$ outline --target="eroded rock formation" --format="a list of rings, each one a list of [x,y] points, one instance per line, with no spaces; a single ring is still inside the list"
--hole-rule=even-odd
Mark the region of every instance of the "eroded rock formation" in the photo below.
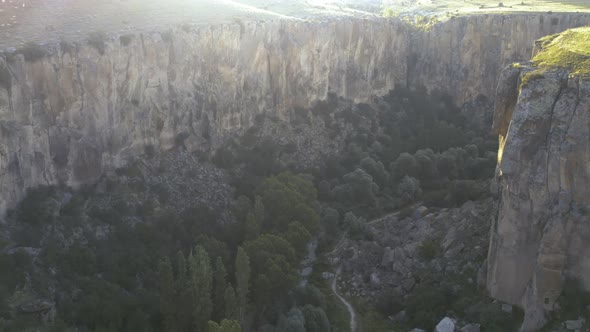
[[[219,145],[229,134],[247,129],[257,114],[270,112],[282,117],[285,110],[293,106],[308,106],[329,92],[358,101],[385,93],[397,84],[423,85],[430,89],[441,89],[450,93],[460,103],[482,94],[489,97],[500,70],[507,63],[528,57],[533,39],[590,22],[589,14],[562,14],[484,15],[458,18],[436,25],[429,31],[420,31],[398,20],[345,20],[311,23],[290,21],[257,23],[242,23],[137,35],[73,45],[64,44],[47,56],[27,62],[21,54],[0,57],[0,213],[12,206],[20,199],[27,188],[42,184],[65,183],[71,185],[93,182],[106,170],[124,164],[127,157],[141,154],[148,145],[164,151],[180,144],[190,151],[207,150]]]
[[[494,128],[500,137],[500,149],[498,157],[497,182],[499,197],[498,216],[492,227],[488,266],[487,286],[492,296],[503,301],[522,306],[525,310],[525,318],[522,331],[536,331],[546,322],[545,313],[556,308],[556,301],[561,293],[564,282],[568,279],[577,280],[585,289],[590,289],[590,192],[590,80],[588,76],[576,74],[571,69],[542,69],[524,65],[510,67],[505,70],[498,86],[497,104],[494,121]]]

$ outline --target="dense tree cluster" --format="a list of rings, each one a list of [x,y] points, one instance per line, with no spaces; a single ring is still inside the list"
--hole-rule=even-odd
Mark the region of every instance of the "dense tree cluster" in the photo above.
[[[481,198],[488,194],[488,181],[493,175],[496,162],[497,145],[494,137],[480,134],[486,130],[469,114],[464,114],[460,109],[453,105],[448,97],[435,93],[425,99],[425,91],[412,91],[398,87],[383,98],[376,98],[372,104],[348,105],[334,96],[316,106],[311,112],[323,119],[330,131],[336,135],[352,127],[351,134],[347,136],[343,153],[327,159],[320,168],[314,171],[319,197],[330,208],[324,212],[325,227],[336,223],[348,230],[353,237],[364,238],[370,237],[363,222],[359,222],[359,217],[371,218],[421,202],[427,206],[448,207],[461,204],[466,201]],[[337,222],[336,213],[344,218]],[[343,107],[344,111],[335,111]]]
[[[160,208],[146,202],[133,206],[126,201],[134,192],[104,192],[91,187],[73,191],[67,188],[43,187],[33,190],[9,216],[20,226],[14,230],[11,247],[41,248],[35,259],[22,250],[9,254],[0,249],[0,298],[11,299],[17,290],[27,287],[43,298],[53,298],[57,309],[56,332],[74,327],[90,331],[226,331],[257,330],[270,332],[283,331],[330,331],[332,327],[324,294],[312,284],[297,286],[301,279],[298,269],[311,239],[321,237],[320,250],[325,248],[344,232],[353,239],[370,240],[372,235],[367,219],[420,202],[426,205],[450,206],[485,195],[495,163],[495,141],[479,134],[484,131],[445,96],[398,88],[383,98],[376,98],[373,103],[353,105],[331,95],[310,110],[298,109],[292,111],[292,126],[322,125],[330,137],[343,140],[343,152],[328,157],[316,167],[306,169],[282,158],[298,150],[296,145],[277,141],[263,135],[260,126],[261,119],[239,139],[219,149],[212,157],[213,163],[227,170],[236,191],[232,212],[235,223],[219,223],[221,212],[198,205],[180,212],[165,209],[167,196],[160,194]],[[30,322],[15,320],[6,300],[0,306],[0,328],[7,321],[6,331],[24,331]],[[138,169],[119,170],[119,176],[132,176]],[[442,295],[441,307],[448,304]]]

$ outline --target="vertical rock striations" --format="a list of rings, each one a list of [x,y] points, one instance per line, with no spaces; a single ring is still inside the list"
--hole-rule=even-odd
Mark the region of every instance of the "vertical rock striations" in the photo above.
[[[566,280],[571,279],[580,282],[583,287],[590,290],[590,187],[590,67],[579,66],[589,58],[590,48],[577,44],[576,40],[590,40],[590,29],[582,28],[548,38],[533,60],[533,66],[511,66],[504,71],[498,84],[494,128],[500,137],[497,174],[497,187],[499,196],[497,220],[493,223],[488,261],[487,286],[492,296],[506,302],[522,306],[525,310],[525,318],[522,331],[536,331],[544,325],[546,312],[553,310]],[[519,82],[521,87],[516,91]]]
[[[0,214],[19,200],[27,188],[37,185],[63,183],[74,185],[95,181],[105,170],[122,165],[128,157],[141,154],[148,145],[164,151],[180,145],[190,151],[213,149],[230,135],[248,128],[257,114],[270,112],[284,118],[286,109],[295,106],[307,107],[330,92],[357,101],[367,100],[373,95],[385,94],[397,84],[420,85],[449,92],[460,103],[480,95],[488,96],[504,64],[528,57],[532,41],[546,34],[590,23],[590,14],[564,14],[483,15],[457,18],[435,25],[431,30],[421,31],[398,20],[374,19],[353,19],[311,23],[290,21],[242,23],[188,29],[183,28],[164,33],[153,33],[103,40],[96,36],[91,44],[63,45],[41,59],[12,55],[0,58]]]

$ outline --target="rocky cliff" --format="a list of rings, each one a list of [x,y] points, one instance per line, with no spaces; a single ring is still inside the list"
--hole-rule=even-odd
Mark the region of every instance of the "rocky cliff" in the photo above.
[[[64,43],[42,56],[33,48],[17,54],[5,54],[0,60],[0,212],[14,205],[27,188],[42,184],[64,183],[74,185],[95,181],[105,170],[124,164],[127,157],[141,154],[147,146],[165,150],[181,145],[191,151],[212,149],[232,133],[246,129],[258,114],[270,112],[284,118],[286,109],[295,106],[307,107],[330,92],[359,102],[384,93],[398,84],[423,85],[430,89],[441,89],[450,93],[461,103],[480,95],[488,96],[497,80],[497,74],[506,63],[525,58],[530,54],[532,41],[547,34],[590,23],[590,14],[550,14],[484,15],[451,19],[424,31],[397,20],[325,20],[314,23],[297,21],[253,22],[195,28],[185,27],[162,33],[150,33],[112,38],[93,37],[89,43],[72,44]]]
[[[532,64],[510,66],[503,73],[498,86],[493,129],[500,135],[497,175],[497,187],[499,195],[499,213],[493,225],[488,260],[487,286],[492,296],[501,300],[522,306],[526,311],[522,331],[535,331],[544,325],[546,312],[556,309],[564,282],[575,279],[585,288],[590,290],[590,158],[590,69],[588,49],[589,29],[584,27],[538,41]]]

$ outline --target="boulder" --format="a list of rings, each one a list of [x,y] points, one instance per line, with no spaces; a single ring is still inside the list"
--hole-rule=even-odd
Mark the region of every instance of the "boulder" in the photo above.
[[[373,272],[370,276],[370,281],[372,285],[376,286],[380,284],[381,282],[379,277],[377,273],[378,272]]]
[[[513,310],[512,305],[508,304],[502,304],[501,309],[503,311],[507,313],[512,313]]]
[[[416,209],[416,213],[418,218],[424,216],[428,210],[428,208],[424,206],[421,206]]]
[[[435,329],[435,332],[454,332],[455,328],[455,324],[453,320],[449,317],[445,317],[438,323]]]
[[[580,330],[585,322],[584,319],[580,319],[576,320],[567,320],[565,323],[567,329],[570,330]]]
[[[36,300],[21,304],[19,307],[20,311],[24,313],[37,313],[41,312],[48,311],[54,308],[54,303],[44,300],[40,299],[36,299]]]
[[[461,328],[461,332],[480,332],[480,325],[478,324],[468,324]]]
[[[384,253],[381,261],[381,265],[384,266],[391,266],[394,261],[394,252],[390,247],[386,247],[384,250]]]
[[[390,318],[393,321],[397,322],[401,322],[406,321],[407,317],[406,312],[405,310],[402,310]]]

